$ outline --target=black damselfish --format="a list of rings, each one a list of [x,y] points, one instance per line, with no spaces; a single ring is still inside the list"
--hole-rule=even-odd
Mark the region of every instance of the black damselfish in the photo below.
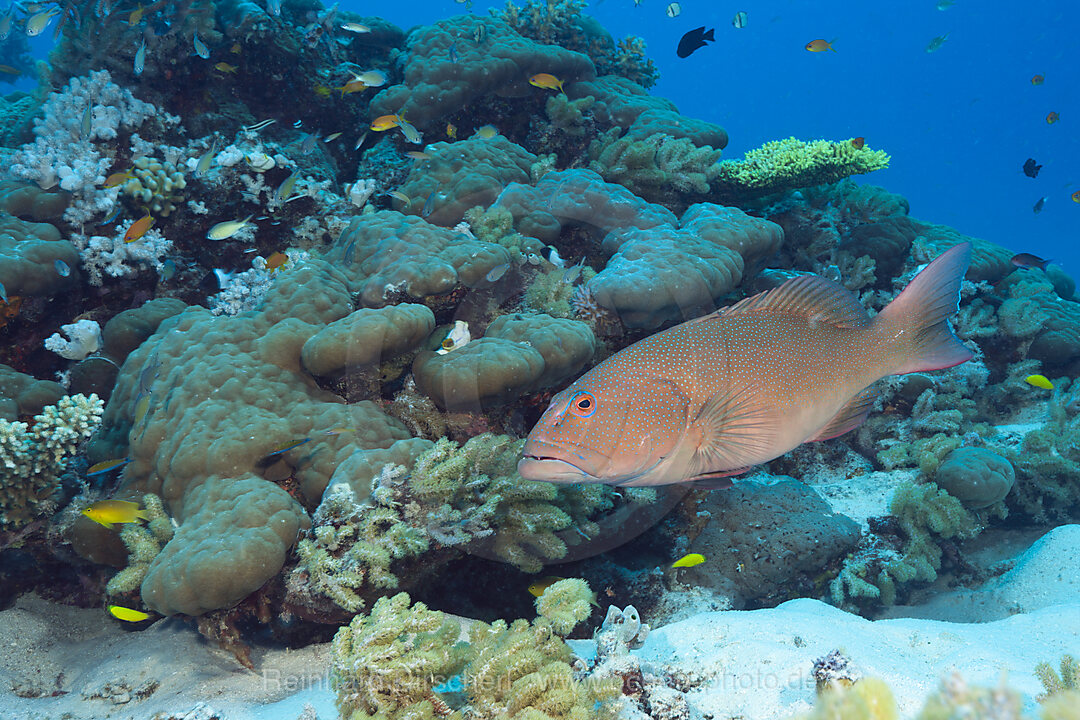
[[[1034,158],[1028,158],[1023,165],[1023,170],[1026,176],[1033,178],[1036,178],[1042,166],[1041,164],[1037,164]]]
[[[714,42],[714,29],[711,28],[706,31],[705,27],[701,26],[690,31],[683,35],[679,42],[677,49],[677,55],[681,58],[686,58],[698,49],[705,46],[707,42]]]

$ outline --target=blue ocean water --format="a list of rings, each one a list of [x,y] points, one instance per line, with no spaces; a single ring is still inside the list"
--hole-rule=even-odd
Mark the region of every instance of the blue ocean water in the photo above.
[[[733,158],[770,140],[786,137],[840,139],[862,135],[870,148],[886,150],[892,157],[891,167],[857,180],[881,185],[908,198],[914,218],[943,224],[1016,250],[1054,258],[1074,276],[1080,275],[1080,246],[1075,241],[1080,223],[1080,204],[1070,198],[1080,187],[1080,48],[1074,38],[1080,23],[1080,4],[1061,2],[1016,3],[961,0],[941,11],[934,0],[911,2],[717,2],[681,0],[679,15],[669,18],[667,0],[593,0],[587,9],[617,40],[632,34],[643,38],[661,76],[651,92],[673,100],[683,114],[722,124],[731,138],[724,157]],[[346,0],[339,7],[364,14],[381,16],[405,29],[463,12],[484,13],[505,3],[494,1],[418,0],[414,2],[373,4]],[[715,29],[715,41],[683,60],[674,51],[682,34],[700,25]],[[818,38],[835,41],[835,52],[807,53],[805,43]],[[1021,168],[1029,156],[1044,166],[1036,179],[1026,177]],[[31,43],[41,57],[53,43],[50,32]],[[948,33],[947,41],[933,53],[925,51],[931,39]],[[748,14],[745,28],[735,28],[731,20],[740,11]],[[1052,125],[1045,120],[1051,111],[1061,118]],[[1037,200],[1046,197],[1042,211],[1033,212]],[[1046,77],[1040,86],[1030,82],[1035,74]]]
[[[914,218],[943,224],[1016,250],[1055,258],[1074,276],[1080,275],[1080,205],[1069,197],[1080,188],[1080,49],[1074,38],[1080,25],[1080,4],[1061,2],[1010,3],[997,0],[961,0],[941,11],[934,0],[878,2],[720,2],[680,0],[680,15],[667,17],[668,0],[599,0],[587,8],[617,40],[630,34],[643,38],[661,76],[651,92],[673,100],[683,114],[724,125],[731,139],[723,157],[734,158],[767,141],[786,137],[840,139],[863,135],[869,147],[886,150],[892,157],[890,168],[856,180],[877,184],[908,198]],[[432,0],[374,5],[348,0],[340,7],[381,16],[405,28],[462,12],[484,13],[504,3],[476,1],[469,8],[452,0]],[[715,29],[716,41],[683,60],[674,53],[681,34],[700,25]],[[814,38],[836,39],[835,52],[809,53],[803,47]],[[1036,179],[1026,177],[1021,168],[1029,156],[1044,166]],[[934,53],[925,52],[932,38],[948,33],[947,41]],[[748,14],[747,26],[736,30],[731,21],[739,10]],[[1045,118],[1053,110],[1061,119],[1050,126]],[[1040,214],[1032,208],[1041,197],[1047,198]],[[1036,73],[1046,78],[1040,87],[1030,83]]]

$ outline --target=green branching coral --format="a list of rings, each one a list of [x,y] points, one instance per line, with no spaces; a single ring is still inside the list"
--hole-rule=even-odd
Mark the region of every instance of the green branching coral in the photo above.
[[[742,160],[721,162],[714,185],[725,197],[750,199],[783,191],[836,182],[852,175],[863,174],[888,167],[890,156],[883,151],[874,151],[867,147],[855,147],[851,141],[836,142],[823,140],[805,142],[793,138],[771,141],[761,147],[748,151]]]
[[[483,720],[508,717],[517,720],[543,720],[561,718],[580,720],[614,717],[611,701],[620,694],[623,679],[616,677],[583,682],[574,678],[570,665],[572,653],[562,638],[588,615],[589,607],[585,598],[593,596],[586,582],[578,578],[553,583],[536,604],[541,616],[531,623],[522,619],[509,625],[500,620],[488,625],[479,623],[470,630],[471,656],[465,668],[465,676],[470,679],[473,690],[470,698],[469,717]],[[558,587],[547,602],[539,602]]]
[[[590,169],[602,175],[605,180],[621,184],[638,196],[652,202],[664,204],[675,201],[679,193],[704,195],[709,192],[710,181],[717,177],[721,166],[716,165],[722,151],[707,147],[698,147],[688,138],[676,138],[663,133],[655,133],[640,141],[622,135],[621,128],[615,127],[590,144]]]
[[[833,602],[840,606],[845,600],[868,599],[890,605],[895,602],[899,585],[911,582],[933,582],[941,565],[942,551],[939,540],[970,539],[982,530],[977,518],[956,499],[933,483],[919,484],[906,482],[897,488],[890,504],[890,512],[897,520],[907,540],[900,554],[866,544],[854,555],[848,558],[837,577],[829,584]]]
[[[545,111],[553,127],[572,137],[580,137],[585,135],[589,129],[590,122],[586,114],[596,101],[592,95],[571,101],[565,94],[557,94],[549,97],[545,104]]]
[[[1008,502],[1037,521],[1064,515],[1080,502],[1080,426],[1080,382],[1061,379],[1055,382],[1055,386],[1047,403],[1048,417],[1044,424],[1026,434],[1019,450],[1006,447],[993,448],[1010,461],[1017,471],[1017,482]]]
[[[960,501],[932,483],[918,485],[908,482],[897,488],[890,504],[890,512],[898,521],[907,538],[901,562],[915,568],[914,580],[933,581],[940,566],[942,551],[935,539],[969,539],[977,535],[981,528],[976,517],[966,510]]]
[[[165,511],[160,497],[154,494],[145,494],[142,499],[148,521],[145,527],[135,523],[125,524],[120,533],[120,538],[129,552],[128,565],[122,570],[110,579],[106,587],[106,595],[117,596],[132,592],[139,588],[148,571],[151,563],[163,546],[173,537],[174,529],[171,520]]]
[[[501,245],[511,251],[516,257],[538,252],[545,246],[535,238],[523,235],[514,230],[514,218],[509,210],[500,206],[493,206],[487,209],[478,205],[465,211],[464,217],[476,239]]]
[[[33,420],[31,424],[0,419],[0,529],[14,530],[22,527],[52,507],[52,500],[69,457],[74,454],[80,443],[92,434],[99,424],[103,410],[103,402],[95,395],[80,395],[62,397],[58,403],[46,407]]]
[[[461,717],[456,712],[452,716],[444,702],[433,689],[461,671],[466,659],[465,648],[458,640],[461,633],[460,623],[440,612],[430,610],[422,602],[411,605],[408,594],[400,593],[392,597],[378,599],[369,615],[358,615],[335,635],[332,644],[331,684],[337,696],[336,703],[342,717],[351,720],[406,718],[417,720],[439,717]]]
[[[569,635],[573,628],[588,618],[596,604],[595,595],[585,580],[578,578],[562,579],[550,585],[537,599],[535,604],[539,614],[550,621],[555,632],[565,636]]]
[[[960,720],[964,718],[999,718],[1003,720],[1020,720],[1024,717],[1022,713],[1022,698],[1019,693],[1002,685],[996,688],[991,688],[969,685],[958,673],[954,673],[943,681],[938,691],[927,698],[924,706],[918,716],[918,720]]]
[[[334,483],[328,489],[323,500],[313,516],[312,536],[301,539],[297,546],[298,570],[307,574],[306,588],[313,593],[327,597],[340,607],[351,613],[359,612],[364,604],[361,594],[365,588],[394,589],[400,581],[391,571],[390,566],[396,560],[420,555],[429,549],[428,537],[423,531],[404,522],[393,488],[400,484],[407,470],[399,465],[386,465],[374,483],[374,488],[367,502],[358,502],[352,487],[346,483]]]
[[[561,485],[524,481],[515,471],[523,440],[483,433],[462,446],[442,436],[435,444],[420,439],[397,443],[386,456],[348,469],[349,481],[333,480],[312,519],[312,531],[297,544],[298,564],[288,584],[329,600],[349,613],[359,612],[373,593],[398,587],[400,580],[391,567],[397,561],[417,558],[433,548],[469,547],[472,552],[486,553],[528,572],[539,572],[547,561],[565,557],[570,542],[596,535],[601,530],[593,519],[623,501],[605,485]],[[626,491],[626,501],[650,501],[654,496],[649,489]],[[372,486],[366,501],[359,502],[355,485]],[[564,538],[559,533],[575,528]]]
[[[1044,700],[1057,694],[1080,691],[1080,665],[1071,655],[1064,655],[1060,662],[1060,673],[1056,671],[1049,662],[1042,662],[1037,665],[1034,672],[1042,684],[1045,692],[1039,699]]]
[[[332,657],[331,678],[341,716],[349,720],[451,718],[533,720],[598,720],[613,716],[611,701],[620,694],[622,682],[619,676],[592,683],[575,678],[570,665],[572,653],[551,617],[566,619],[560,627],[570,631],[581,615],[557,602],[532,622],[523,619],[513,622],[475,623],[470,626],[468,643],[460,643],[461,623],[418,602],[411,605],[407,593],[377,600],[369,615],[360,615],[337,633],[331,646]],[[448,688],[461,687],[464,706],[454,710],[435,689],[449,680]],[[580,593],[571,591],[566,598],[575,600]]]
[[[536,275],[526,289],[522,304],[525,309],[546,313],[554,317],[565,318],[576,318],[572,300],[578,284],[566,281],[567,275],[572,270],[568,268],[555,268],[546,272],[541,272]],[[591,267],[585,266],[580,272],[581,285],[585,284],[597,274]]]
[[[410,490],[420,503],[430,509],[427,513],[427,531],[443,545],[454,545],[481,540],[495,556],[528,572],[538,572],[547,561],[564,557],[568,545],[555,533],[573,527],[588,536],[599,530],[589,516],[611,504],[608,492],[587,498],[579,487],[521,480],[515,469],[524,440],[486,433],[472,438],[463,446],[441,437],[432,449],[419,457],[409,479]]]
[[[809,714],[802,716],[800,720],[895,720],[900,716],[892,693],[885,682],[876,677],[867,677],[859,680],[848,687],[842,686],[835,686],[819,694],[813,710]]]

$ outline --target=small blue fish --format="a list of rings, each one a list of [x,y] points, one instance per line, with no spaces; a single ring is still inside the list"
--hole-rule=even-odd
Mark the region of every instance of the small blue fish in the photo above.
[[[170,259],[166,259],[162,264],[162,266],[159,272],[159,277],[162,282],[168,282],[176,276],[177,270],[177,266],[174,260]]]
[[[131,462],[131,458],[118,458],[97,463],[87,469],[86,477],[92,477],[104,474],[123,466]]]
[[[311,441],[311,438],[303,438],[303,439],[287,443],[274,449],[264,457],[268,458],[279,455],[297,447],[301,446]]]
[[[54,267],[58,275],[62,277],[69,277],[71,270],[68,264],[62,260],[56,259],[54,262]]]
[[[146,49],[145,40],[136,52],[134,59],[134,74],[137,76],[142,74],[145,65]]]
[[[0,299],[5,305],[8,304],[8,298],[7,294],[6,289],[2,283],[0,283]]]
[[[458,55],[455,40],[455,42],[450,45],[448,51],[449,58],[451,62],[456,64],[458,61]]]
[[[102,226],[110,224],[116,221],[123,208],[118,202],[109,214],[98,226]]]
[[[195,53],[198,56],[203,59],[209,59],[210,55],[210,51],[203,41],[198,37],[197,32],[193,32],[193,42]]]
[[[435,200],[439,189],[438,185],[428,196],[422,208],[421,213],[422,217],[426,217],[430,216],[434,209]]]

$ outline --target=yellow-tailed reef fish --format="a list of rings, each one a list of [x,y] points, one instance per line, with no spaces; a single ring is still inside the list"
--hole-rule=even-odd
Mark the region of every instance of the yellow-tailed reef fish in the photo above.
[[[556,395],[528,438],[517,470],[524,479],[568,483],[597,482],[634,487],[690,482],[716,487],[731,484],[723,479],[780,456],[803,443],[834,438],[861,425],[876,399],[873,384],[886,376],[946,368],[968,361],[973,356],[952,333],[947,319],[957,311],[960,284],[971,257],[970,242],[948,249],[914,278],[901,294],[874,318],[869,317],[854,295],[838,284],[817,276],[801,276],[775,289],[648,337],[614,354]]]

